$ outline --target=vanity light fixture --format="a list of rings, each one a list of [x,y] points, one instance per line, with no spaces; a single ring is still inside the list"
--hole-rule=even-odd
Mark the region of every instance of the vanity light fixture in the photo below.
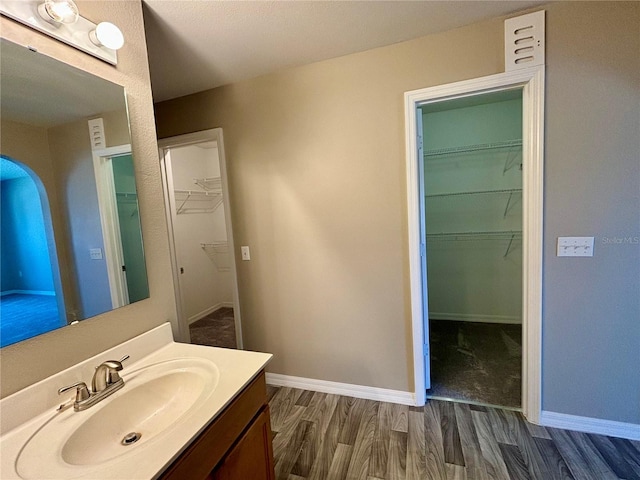
[[[104,46],[113,50],[119,50],[124,44],[124,36],[118,27],[112,23],[108,22],[101,22],[96,27],[96,28],[89,33],[90,40],[97,46]]]
[[[46,0],[38,6],[38,13],[45,21],[56,24],[71,24],[76,23],[79,17],[79,11],[77,6],[73,0]]]
[[[78,5],[72,0],[0,0],[0,14],[10,18],[113,65],[117,65],[117,56],[116,51],[123,46],[124,42],[123,34],[117,26],[108,22],[102,22],[97,25],[79,14]]]

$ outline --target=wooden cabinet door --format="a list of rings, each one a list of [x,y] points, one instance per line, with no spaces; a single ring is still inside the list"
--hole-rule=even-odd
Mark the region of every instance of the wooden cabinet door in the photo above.
[[[271,480],[275,479],[274,472],[273,457],[269,410],[267,406],[256,419],[224,459],[222,464],[218,466],[210,478],[217,480]]]

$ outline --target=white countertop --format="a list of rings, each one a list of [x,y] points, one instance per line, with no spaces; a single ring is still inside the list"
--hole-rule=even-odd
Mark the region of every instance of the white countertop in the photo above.
[[[213,363],[218,373],[217,383],[212,392],[177,422],[147,441],[123,448],[130,449],[115,458],[93,465],[72,465],[65,463],[58,451],[73,431],[61,433],[62,437],[53,442],[39,460],[53,479],[66,478],[101,479],[150,479],[159,475],[270,361],[273,355],[261,353],[192,345],[173,342],[170,325],[167,323],[1,400],[0,409],[2,432],[0,439],[0,479],[44,478],[33,473],[42,469],[40,462],[34,471],[30,468],[19,468],[18,461],[24,446],[43,426],[54,419],[67,425],[81,424],[84,416],[88,418],[116,398],[126,394],[128,371],[131,375],[130,389],[135,387],[135,372],[148,366],[173,360],[194,358]],[[58,397],[57,388],[80,381],[90,382],[93,369],[107,359],[119,359],[125,355],[132,356],[121,373],[126,386],[98,404],[82,412],[74,412],[71,407],[59,412],[57,406],[75,396],[73,391]]]

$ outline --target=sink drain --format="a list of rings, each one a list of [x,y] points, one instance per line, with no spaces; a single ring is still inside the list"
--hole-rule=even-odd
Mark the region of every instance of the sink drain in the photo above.
[[[130,445],[135,443],[141,438],[142,434],[137,432],[131,432],[124,436],[124,437],[121,442],[124,446]]]

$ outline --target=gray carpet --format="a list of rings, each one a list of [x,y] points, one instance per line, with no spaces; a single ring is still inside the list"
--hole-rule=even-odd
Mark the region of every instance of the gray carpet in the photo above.
[[[509,325],[501,324],[430,320],[431,370],[431,389],[427,391],[428,395],[493,405],[517,408],[521,406],[522,330],[520,325]]]
[[[235,329],[235,325],[233,308],[223,307],[190,325],[191,343],[200,345],[229,348],[237,348]]]
[[[55,296],[24,294],[8,294],[0,297],[0,348],[47,332],[65,325],[61,323],[58,313],[57,301]]]

